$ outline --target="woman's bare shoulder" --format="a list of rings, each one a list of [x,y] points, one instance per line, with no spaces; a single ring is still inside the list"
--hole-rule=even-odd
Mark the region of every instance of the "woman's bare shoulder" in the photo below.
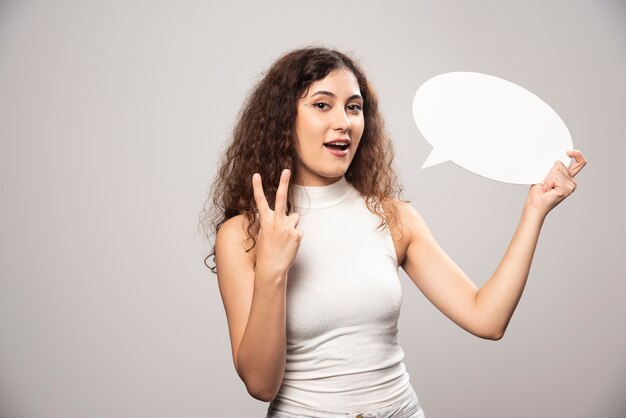
[[[408,202],[402,201],[398,199],[393,199],[388,202],[385,211],[390,207],[394,209],[396,214],[395,221],[389,223],[390,230],[395,244],[399,261],[401,265],[404,263],[408,248],[411,244],[421,240],[430,236],[430,232],[423,218],[413,206]]]
[[[428,233],[428,227],[423,218],[414,206],[407,202],[397,199],[392,199],[388,204],[394,208],[397,214],[397,219],[395,229],[401,231],[404,240],[410,242],[415,239]]]
[[[248,234],[248,228],[250,224],[248,217],[244,214],[240,214],[226,220],[219,228],[216,235],[216,251],[226,248],[225,249],[245,251],[248,253],[252,253],[252,251],[247,251],[253,246],[253,241]],[[252,236],[255,236],[257,228],[254,224],[251,230]]]
[[[220,227],[217,233],[219,237],[220,234],[225,235],[240,234],[244,232],[247,227],[248,223],[247,217],[243,214],[239,214],[232,217],[226,220]]]
[[[234,235],[240,236],[244,235],[247,236],[247,230],[250,224],[250,220],[246,214],[239,214],[232,217],[225,221],[220,227],[217,233],[218,235],[221,233],[229,236]],[[251,231],[252,233],[256,233],[258,223],[255,223]]]
[[[405,201],[397,199],[392,199],[392,201],[395,207],[401,212],[403,216],[420,216],[419,212],[418,211],[413,204],[412,205],[409,201]]]
[[[405,227],[409,226],[410,222],[410,219],[416,215],[420,216],[415,209],[410,203],[395,198],[386,201],[383,207],[385,211],[388,215],[393,217],[395,215],[396,219],[396,223],[395,227],[404,231]]]

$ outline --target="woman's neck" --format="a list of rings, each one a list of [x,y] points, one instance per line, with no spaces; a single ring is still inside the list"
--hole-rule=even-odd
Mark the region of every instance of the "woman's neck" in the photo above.
[[[321,186],[307,186],[295,184],[292,186],[297,207],[304,208],[321,208],[333,206],[344,200],[351,189],[351,186],[343,176],[333,183]]]

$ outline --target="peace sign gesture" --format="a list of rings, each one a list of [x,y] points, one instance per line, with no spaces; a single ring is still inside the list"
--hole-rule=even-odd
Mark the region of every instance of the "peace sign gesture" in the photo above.
[[[287,168],[282,172],[276,195],[274,211],[270,208],[264,193],[260,174],[254,173],[252,180],[254,196],[259,215],[260,228],[257,239],[256,266],[257,272],[262,271],[262,276],[270,278],[286,277],[287,273],[294,261],[303,235],[302,231],[296,228],[300,218],[297,212],[286,215],[288,185],[291,172]]]

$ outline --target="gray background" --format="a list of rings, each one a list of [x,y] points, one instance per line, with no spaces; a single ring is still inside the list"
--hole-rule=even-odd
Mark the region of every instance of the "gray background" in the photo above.
[[[285,51],[310,44],[322,44],[354,53],[376,86],[397,154],[396,163],[407,197],[426,220],[441,245],[480,287],[494,271],[517,225],[528,188],[481,178],[449,162],[424,170],[419,169],[431,149],[412,122],[411,103],[416,87],[434,75],[450,71],[479,71],[504,78],[531,90],[559,113],[590,164],[578,175],[578,190],[550,214],[544,226],[526,290],[504,338],[498,342],[483,341],[461,330],[433,307],[402,272],[404,296],[399,332],[410,376],[428,417],[626,417],[626,318],[624,260],[625,207],[623,170],[626,78],[626,4],[622,1],[361,1],[275,2],[139,1],[4,1],[0,2],[0,418],[263,417],[267,405],[248,396],[233,367],[224,312],[215,277],[201,263],[208,247],[196,226],[216,164],[245,95],[272,61]]]

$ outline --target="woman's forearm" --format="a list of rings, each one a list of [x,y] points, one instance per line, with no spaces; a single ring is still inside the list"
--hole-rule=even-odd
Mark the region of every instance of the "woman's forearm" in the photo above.
[[[477,314],[482,328],[487,330],[487,334],[491,335],[493,339],[500,339],[503,335],[523,292],[528,276],[532,260],[543,223],[546,215],[526,205],[523,211],[520,221],[504,256],[494,273],[478,292],[476,298]]]
[[[257,272],[255,279],[254,292],[249,316],[246,328],[240,344],[237,356],[238,362],[238,373],[244,382],[249,393],[257,399],[268,402],[273,399],[281,386],[285,368],[286,348],[286,290],[287,282],[286,275],[274,278],[266,277],[261,273]]]
[[[533,184],[530,188],[520,222],[503,259],[490,279],[477,293],[475,299],[479,325],[489,335],[496,339],[501,338],[519,301],[526,283],[532,260],[542,225],[548,213],[576,189],[576,182],[573,177],[586,165],[587,161],[579,150],[568,150],[566,155],[576,160],[566,167],[561,160],[556,161],[552,168],[542,183]]]

